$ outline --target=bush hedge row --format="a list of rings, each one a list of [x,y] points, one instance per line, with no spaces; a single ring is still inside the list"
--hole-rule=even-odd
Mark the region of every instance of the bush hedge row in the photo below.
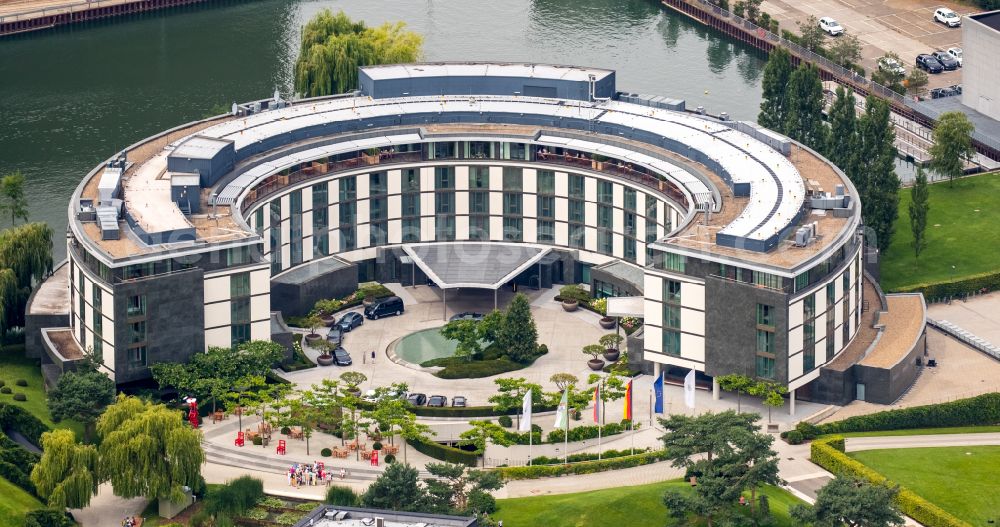
[[[640,466],[662,461],[667,459],[666,451],[658,450],[629,456],[567,464],[555,465],[540,465],[516,467],[503,467],[496,469],[505,480],[535,479],[546,477],[556,477],[565,475],[586,474],[615,470]]]
[[[30,474],[33,467],[39,460],[39,455],[27,450],[4,434],[3,430],[16,430],[30,442],[36,445],[40,445],[40,435],[49,430],[47,426],[29,412],[18,406],[0,403],[0,476],[6,479],[15,485],[34,495],[36,490],[30,479]]]
[[[556,457],[540,456],[532,459],[532,465],[551,465],[564,464],[563,457]],[[598,460],[598,453],[579,453],[569,455],[567,461],[573,463]],[[601,460],[617,458],[635,455],[631,450],[612,450],[601,451]],[[649,448],[639,449],[639,453],[650,452]]]
[[[435,459],[451,463],[462,464],[472,467],[478,466],[478,457],[476,454],[456,448],[432,442],[417,441],[408,439],[407,443],[419,452]]]
[[[845,443],[843,436],[832,436],[814,441],[811,445],[811,461],[838,476],[866,480],[872,484],[894,486],[898,485],[881,474],[844,453]],[[901,512],[927,527],[971,527],[969,524],[955,517],[906,488],[900,485],[895,501]]]
[[[900,292],[904,293],[917,292],[923,293],[925,298],[932,300],[957,297],[981,291],[994,291],[1000,289],[1000,271],[991,271],[961,278],[936,282],[915,284],[898,288],[893,292]]]
[[[871,414],[852,417],[839,421],[817,426],[818,433],[825,434],[923,428],[970,426],[984,426],[1000,424],[1000,393],[989,393],[978,396],[946,403],[891,410]]]
[[[579,441],[597,438],[599,434],[598,431],[602,428],[597,425],[592,425],[588,426],[578,426],[569,430],[569,441]],[[618,423],[608,423],[604,425],[600,435],[606,437],[622,433],[628,431],[630,425],[628,420],[623,420]],[[547,443],[558,443],[565,441],[565,431],[561,429],[555,429],[547,435]]]

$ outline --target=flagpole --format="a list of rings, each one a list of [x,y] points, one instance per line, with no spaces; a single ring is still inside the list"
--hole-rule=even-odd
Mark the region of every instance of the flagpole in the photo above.
[[[565,430],[564,437],[564,464],[568,464],[568,439],[570,424],[570,417],[568,412],[569,408],[567,403],[567,410]]]
[[[532,462],[532,458],[531,451],[532,449],[533,431],[529,424],[529,431],[528,429],[529,439],[528,462],[528,466],[531,466]]]
[[[602,449],[601,445],[602,439],[602,430],[603,418],[604,416],[602,412],[603,408],[601,408],[601,400],[604,394],[599,391],[595,401],[595,405],[597,409],[597,413],[598,439],[598,460],[601,460],[602,456]]]

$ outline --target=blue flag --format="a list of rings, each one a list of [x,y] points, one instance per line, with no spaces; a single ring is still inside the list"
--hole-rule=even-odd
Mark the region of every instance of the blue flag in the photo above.
[[[663,396],[664,398],[663,389],[663,378],[661,374],[653,384],[655,400],[654,407],[654,412],[657,414],[663,414]]]

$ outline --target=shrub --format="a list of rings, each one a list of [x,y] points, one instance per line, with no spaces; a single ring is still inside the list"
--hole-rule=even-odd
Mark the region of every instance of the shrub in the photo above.
[[[596,438],[598,437],[598,425],[583,426],[571,428],[569,434],[569,441],[579,441]],[[628,431],[629,421],[624,420],[619,423],[608,423],[604,425],[600,435],[606,437]],[[556,429],[549,433],[546,440],[549,443],[560,443],[564,441],[565,437],[565,431],[561,429]],[[637,429],[639,424],[636,424]]]
[[[12,393],[12,389],[10,387],[4,386],[2,387],[0,387],[0,393],[7,394],[8,394]]]
[[[844,453],[844,439],[841,435],[815,440],[810,446],[810,460],[838,476],[865,480],[874,485],[881,485],[898,486],[881,474]],[[956,518],[937,506],[929,502],[905,487],[899,485],[899,492],[894,500],[901,512],[928,527],[968,527],[967,523]]]
[[[372,445],[372,449],[375,450],[382,450],[383,446],[383,444],[379,441],[374,441]]]
[[[533,479],[574,474],[587,474],[634,467],[666,460],[667,456],[664,451],[660,450],[640,454],[597,461],[590,461],[578,463],[558,465],[546,465],[515,467],[502,467],[497,469],[506,480]]]
[[[547,354],[548,353],[548,349],[546,345],[544,344],[540,344],[537,350],[537,354],[539,357]]]
[[[447,363],[443,369],[435,373],[435,376],[444,379],[475,378],[479,378],[492,376],[517,370],[524,368],[527,364],[520,364],[507,359],[502,358],[496,360],[468,361],[460,359],[457,361]]]
[[[22,379],[17,379],[15,383],[18,386],[22,387],[26,387],[28,386],[28,382],[26,380]]]
[[[263,484],[262,480],[248,476],[242,476],[226,483],[209,494],[205,508],[209,512],[214,515],[221,513],[228,516],[237,516],[241,515],[254,506],[263,495]]]
[[[21,402],[26,401],[26,395],[22,393],[16,393],[12,396],[14,401],[19,401]]]
[[[56,509],[44,508],[30,511],[25,515],[24,527],[73,527],[77,524],[70,518],[66,512]]]
[[[6,382],[4,380],[0,380],[0,387],[2,387],[6,385]]]
[[[333,485],[326,491],[325,503],[338,506],[356,506],[359,502],[359,496],[351,488],[338,485]]]
[[[513,421],[510,416],[506,415],[501,415],[498,419],[498,424],[506,428],[513,426]]]
[[[303,513],[299,512],[285,512],[275,517],[274,522],[280,525],[293,525],[299,521],[304,515]]]
[[[820,429],[815,425],[806,421],[802,421],[796,424],[795,430],[799,432],[804,440],[812,440],[820,435]]]
[[[276,497],[270,496],[265,496],[257,500],[257,505],[261,507],[272,509],[273,508],[284,508],[286,503]]]
[[[290,427],[286,426],[284,426],[280,429],[280,433],[284,435],[288,435],[292,432],[291,431]]]
[[[587,461],[593,461],[598,459],[598,453],[580,453],[569,455],[565,462],[571,463],[575,463]],[[541,465],[564,464],[564,457],[559,457],[539,456],[531,460],[531,465]],[[615,450],[614,449],[601,452],[601,459],[609,459],[634,455],[631,450]],[[637,453],[650,452],[649,448],[637,449]]]
[[[844,420],[817,426],[817,431],[823,434],[922,428],[992,425],[1000,424],[1000,393],[996,392],[946,403],[891,410],[848,418]]]
[[[589,302],[590,298],[590,294],[580,285],[576,284],[571,284],[560,287],[559,296],[563,301],[570,301],[575,300],[582,304]]]
[[[800,445],[803,441],[803,434],[797,430],[789,431],[786,437],[789,444],[794,445]]]
[[[390,464],[395,463],[396,459],[395,455],[391,454],[387,454],[384,458],[385,463]]]
[[[266,509],[260,508],[252,508],[242,515],[242,517],[253,520],[261,521],[266,519],[269,513]]]
[[[257,435],[258,436],[254,436],[252,440],[252,444],[256,446],[262,446],[263,442],[263,440],[261,436]]]
[[[332,454],[332,450],[329,448],[322,448],[320,452],[321,457],[330,457]]]
[[[919,292],[924,294],[925,298],[932,299],[940,299],[958,297],[983,290],[992,291],[1000,289],[1000,272],[991,271],[953,280],[930,283],[922,283],[900,288],[893,292]]]
[[[294,506],[294,509],[305,512],[309,512],[316,508],[320,504],[316,502],[304,502],[298,504]]]
[[[432,442],[428,442],[411,440],[406,440],[409,445],[414,447],[417,451],[435,459],[451,463],[462,464],[472,467],[476,466],[479,458],[474,453],[440,444]]]

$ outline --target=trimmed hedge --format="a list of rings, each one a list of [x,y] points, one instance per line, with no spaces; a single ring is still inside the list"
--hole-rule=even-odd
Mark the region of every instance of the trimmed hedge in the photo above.
[[[419,452],[438,460],[474,467],[478,465],[478,456],[471,452],[448,446],[432,442],[414,441],[407,439],[407,443]]]
[[[932,300],[958,297],[982,291],[994,291],[1000,289],[1000,271],[990,271],[957,279],[930,283],[922,283],[905,286],[892,291],[905,293],[916,292],[923,293],[925,298]]]
[[[665,451],[657,450],[636,455],[576,463],[556,465],[543,465],[516,467],[503,467],[496,469],[505,480],[536,479],[546,477],[556,477],[565,475],[588,474],[634,467],[659,462],[668,459]]]
[[[846,477],[865,480],[875,485],[899,486],[899,490],[895,501],[901,512],[927,527],[972,527],[967,523],[962,521],[908,489],[889,480],[881,474],[844,453],[845,443],[843,436],[832,436],[814,441],[811,445],[811,461],[840,477]]]
[[[38,462],[40,456],[27,450],[4,434],[2,430],[15,430],[22,434],[31,444],[40,445],[40,435],[49,430],[47,426],[29,412],[18,406],[0,403],[0,476],[35,496],[36,490],[30,479],[30,474],[34,464]]]
[[[594,439],[598,437],[598,430],[602,428],[597,425],[591,425],[589,426],[578,426],[569,430],[569,441],[580,441],[590,439]],[[629,420],[623,420],[617,423],[614,422],[605,424],[601,432],[601,437],[607,437],[629,431]],[[565,431],[561,429],[556,429],[549,433],[546,439],[547,443],[558,443],[565,441]]]
[[[924,428],[971,426],[986,426],[1000,424],[1000,393],[996,392],[946,403],[891,410],[848,418],[841,421],[820,425],[816,429],[821,434],[827,434]]]
[[[564,464],[563,457],[557,457],[539,456],[531,460],[532,465],[553,465]],[[579,453],[569,455],[567,462],[574,463],[598,460],[598,453]],[[601,460],[610,459],[636,455],[629,450],[612,450],[614,449],[601,452]],[[639,449],[639,453],[650,452],[649,448]]]

